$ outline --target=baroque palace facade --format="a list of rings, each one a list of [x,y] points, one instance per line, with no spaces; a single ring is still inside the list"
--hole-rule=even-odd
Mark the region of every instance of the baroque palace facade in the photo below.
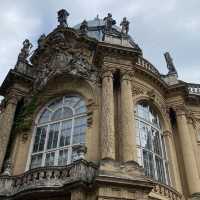
[[[68,26],[67,21],[69,14],[65,9],[58,11],[58,26],[47,36],[43,34],[38,40],[38,48],[30,55],[32,45],[28,39],[25,40],[14,69],[10,70],[0,88],[0,93],[4,98],[1,104],[0,123],[0,199],[5,200],[120,200],[196,200],[200,198],[200,85],[188,83],[179,80],[172,58],[168,52],[164,54],[169,72],[165,75],[161,74],[154,66],[143,57],[142,51],[128,33],[129,29],[129,22],[124,17],[119,28],[110,13],[103,19],[96,18],[90,21],[84,21],[72,28]]]

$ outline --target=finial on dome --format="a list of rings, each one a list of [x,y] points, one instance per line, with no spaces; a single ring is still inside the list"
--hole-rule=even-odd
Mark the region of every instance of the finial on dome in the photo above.
[[[62,9],[57,12],[58,17],[58,21],[60,24],[60,26],[67,27],[68,27],[67,19],[69,15],[69,13],[64,9]]]

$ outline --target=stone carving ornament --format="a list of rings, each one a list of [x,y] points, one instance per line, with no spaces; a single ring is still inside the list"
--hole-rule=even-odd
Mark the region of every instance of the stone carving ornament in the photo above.
[[[129,30],[129,26],[130,22],[125,18],[127,17],[124,17],[121,23],[120,24],[120,25],[122,28],[121,32],[126,35],[128,34]]]
[[[107,17],[106,17],[103,19],[105,24],[105,30],[110,32],[111,30],[112,32],[112,26],[116,24],[116,21],[112,18],[112,14],[110,13],[108,13]]]
[[[164,53],[164,55],[167,65],[168,70],[169,70],[168,74],[174,73],[178,73],[177,72],[174,65],[173,60],[169,52],[165,52],[167,53]]]
[[[30,50],[31,50],[33,46],[27,38],[23,43],[23,46],[20,53],[18,57],[18,61],[27,61],[27,57],[28,58],[30,54]]]
[[[69,13],[64,9],[60,9],[62,10],[59,10],[57,14],[58,14],[58,21],[60,24],[60,26],[67,27],[68,26],[67,19],[69,15]]]

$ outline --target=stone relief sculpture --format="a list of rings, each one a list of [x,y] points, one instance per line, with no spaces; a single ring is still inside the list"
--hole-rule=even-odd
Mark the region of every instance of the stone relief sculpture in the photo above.
[[[58,21],[60,24],[60,26],[68,27],[67,19],[69,15],[69,13],[64,9],[62,9],[57,12],[58,16]]]
[[[124,17],[121,23],[120,24],[120,25],[122,28],[121,32],[125,34],[126,35],[128,35],[129,30],[129,26],[130,22],[125,18],[127,17]]]
[[[169,52],[165,52],[167,53],[164,53],[164,55],[167,65],[168,70],[169,70],[168,74],[177,73],[176,69],[174,65],[173,60]]]
[[[112,26],[116,24],[116,21],[112,18],[112,14],[110,13],[108,13],[107,17],[106,17],[103,19],[105,23],[105,30],[110,32],[111,30],[112,32]]]
[[[28,56],[29,58],[30,52],[30,51],[33,46],[27,38],[23,43],[23,46],[20,53],[18,57],[18,61],[27,61]]]

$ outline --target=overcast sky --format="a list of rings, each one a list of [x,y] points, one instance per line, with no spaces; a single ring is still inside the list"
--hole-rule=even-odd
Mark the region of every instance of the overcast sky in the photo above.
[[[0,84],[1,84],[10,68],[13,68],[15,64],[24,39],[29,38],[34,45],[42,33],[49,34],[57,25],[57,11],[64,7],[70,14],[68,23],[71,27],[80,22],[84,19],[88,20],[93,19],[98,13],[101,19],[106,16],[108,12],[111,12],[118,25],[123,17],[126,16],[130,22],[130,34],[143,50],[144,57],[157,67],[161,73],[167,73],[166,64],[163,55],[164,51],[169,51],[172,56],[179,75],[179,79],[189,82],[195,82],[200,83],[200,0],[148,0],[62,0],[0,0]]]

